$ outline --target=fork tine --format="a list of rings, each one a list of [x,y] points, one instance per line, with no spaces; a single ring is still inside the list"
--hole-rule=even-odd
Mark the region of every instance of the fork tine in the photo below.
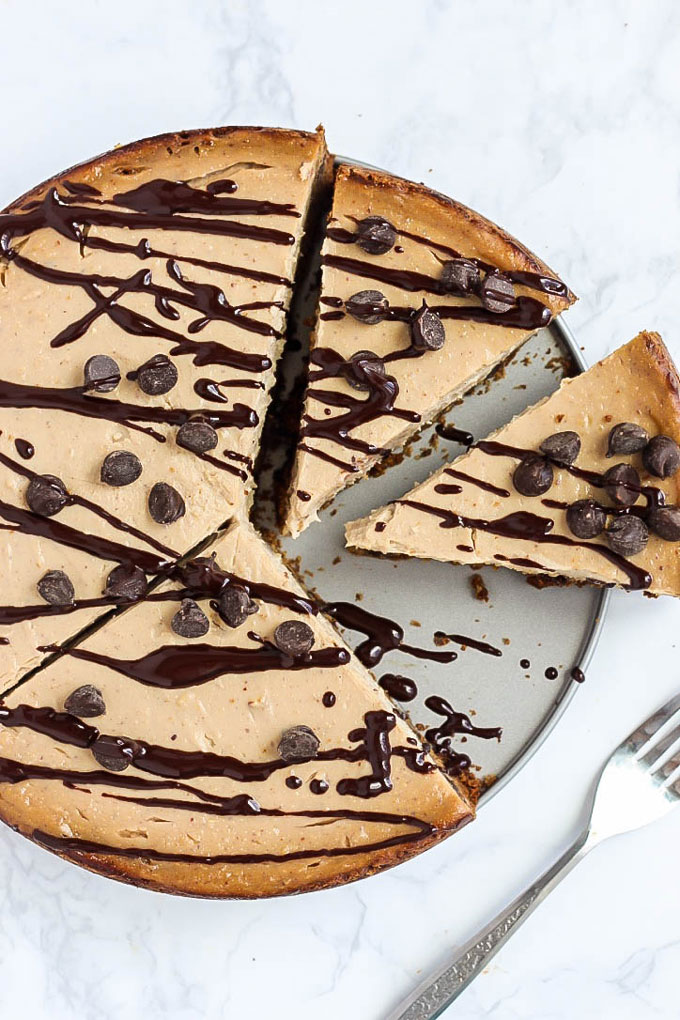
[[[671,721],[674,726],[680,723],[680,693],[671,699],[667,704],[658,710],[632,732],[623,744],[628,752],[634,754],[638,757],[641,750],[646,755],[656,743],[656,739],[660,731]]]
[[[645,754],[639,756],[638,761],[644,766],[648,768],[651,773],[658,771],[659,767],[666,764],[663,760],[667,753],[680,739],[680,718],[678,718],[678,725],[675,725],[658,739],[651,744]]]

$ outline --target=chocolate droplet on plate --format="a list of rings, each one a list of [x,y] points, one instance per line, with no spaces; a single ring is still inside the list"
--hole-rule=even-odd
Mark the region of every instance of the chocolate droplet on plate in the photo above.
[[[562,431],[554,434],[546,438],[540,445],[540,450],[558,465],[570,467],[578,457],[581,447],[581,439],[575,431]]]
[[[133,453],[126,451],[114,451],[106,456],[101,466],[100,475],[101,481],[109,486],[118,487],[129,485],[138,479],[142,472],[142,464],[138,457]]]
[[[603,508],[590,499],[582,499],[569,506],[566,512],[566,516],[568,527],[575,536],[582,539],[594,538],[603,531],[606,523],[606,514]]]
[[[410,324],[412,343],[417,350],[438,350],[442,348],[446,339],[445,329],[439,316],[433,310],[429,309],[424,300],[422,306],[412,318]]]
[[[149,494],[148,501],[149,513],[156,523],[167,525],[176,521],[185,515],[186,507],[183,499],[179,492],[172,486],[164,482],[158,482],[152,488]]]
[[[114,359],[106,355],[99,354],[91,357],[86,361],[84,368],[84,382],[86,387],[100,393],[112,392],[119,384],[121,377],[120,368]]]
[[[648,432],[636,423],[622,422],[614,426],[609,433],[607,456],[609,458],[615,455],[624,455],[639,452],[646,446],[649,440]]]
[[[345,303],[346,310],[351,316],[359,321],[370,325],[379,323],[383,319],[385,311],[389,308],[389,301],[379,290],[366,290],[355,293]]]
[[[188,598],[182,601],[179,609],[174,615],[171,621],[171,627],[174,632],[181,637],[192,639],[204,636],[208,631],[210,626],[208,618],[195,601]]]
[[[509,277],[498,271],[494,271],[487,274],[480,286],[480,296],[482,304],[486,309],[496,314],[501,314],[510,310],[515,304],[515,292],[513,284]]]
[[[649,536],[647,526],[641,518],[633,515],[628,515],[615,518],[606,529],[605,536],[608,544],[613,551],[625,557],[635,555],[643,551],[647,544]]]
[[[147,593],[147,583],[146,576],[141,567],[127,563],[116,567],[108,574],[104,594],[112,598],[123,601],[137,601]]]
[[[397,235],[396,230],[390,222],[379,216],[369,216],[359,222],[357,230],[357,243],[367,254],[380,255],[387,253],[395,244]]]
[[[285,761],[294,762],[314,758],[320,746],[320,741],[312,729],[305,725],[299,725],[290,728],[283,733],[278,745],[279,756]]]
[[[468,259],[461,257],[448,260],[443,264],[441,278],[442,287],[447,292],[459,296],[464,296],[477,292],[480,286],[481,278],[480,270],[476,264]]]
[[[363,350],[355,353],[345,364],[343,374],[349,385],[360,391],[367,391],[373,388],[373,380],[376,376],[385,377],[385,365],[381,358],[373,352],[368,350]]]
[[[314,633],[311,627],[302,621],[296,620],[289,620],[277,625],[273,637],[276,647],[285,654],[295,657],[308,653],[314,644],[315,640]]]
[[[241,626],[249,616],[258,612],[258,606],[251,599],[245,588],[236,584],[228,584],[220,595],[218,602],[218,608],[221,617],[227,625],[233,628]]]
[[[33,512],[45,517],[52,517],[59,513],[62,508],[69,503],[70,497],[62,480],[56,476],[49,474],[41,476],[36,476],[31,480],[27,490],[26,498],[28,505]]]
[[[81,718],[93,718],[105,714],[106,708],[101,691],[93,685],[85,684],[75,689],[66,699],[64,703],[64,710]]]
[[[549,491],[553,481],[553,470],[551,464],[543,457],[537,454],[529,453],[522,459],[513,474],[513,483],[516,490],[526,496],[537,496]]]
[[[673,439],[665,435],[657,435],[651,439],[644,449],[642,455],[643,465],[649,473],[660,478],[667,478],[675,474],[680,466],[680,447]]]
[[[143,392],[149,395],[160,395],[169,392],[176,384],[178,380],[178,374],[176,366],[166,355],[158,354],[151,358],[137,369],[136,376],[137,384]]]
[[[44,574],[37,584],[37,589],[40,595],[48,604],[56,606],[66,606],[74,604],[75,593],[73,584],[67,574],[60,570],[51,570]]]
[[[622,463],[613,466],[604,473],[603,480],[603,486],[608,496],[617,506],[633,506],[639,498],[640,482],[638,472],[629,464]]]
[[[215,448],[218,443],[218,432],[207,422],[196,420],[185,422],[178,430],[176,441],[179,446],[196,453],[204,453]]]
[[[657,535],[665,541],[675,542],[680,541],[680,507],[668,505],[670,506],[651,507],[648,512],[647,521],[649,528]]]

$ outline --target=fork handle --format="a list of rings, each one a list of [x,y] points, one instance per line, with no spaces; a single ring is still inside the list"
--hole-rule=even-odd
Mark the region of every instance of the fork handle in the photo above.
[[[476,977],[534,909],[559,882],[595,844],[587,828],[559,859],[538,879],[512,902],[510,906],[494,918],[482,931],[463,947],[453,961],[425,979],[420,985],[386,1020],[435,1020]]]

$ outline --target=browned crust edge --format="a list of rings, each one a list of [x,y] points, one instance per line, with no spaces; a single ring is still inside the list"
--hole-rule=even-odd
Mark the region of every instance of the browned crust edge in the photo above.
[[[529,271],[549,275],[563,282],[555,272],[517,239],[501,227],[481,214],[457,201],[421,183],[414,182],[383,171],[366,169],[344,161],[338,168],[337,176],[408,196],[428,199],[435,202],[448,213],[453,212],[468,223],[474,229],[493,241],[502,241],[523,264],[523,268]],[[565,310],[578,299],[569,287],[567,298],[557,298],[546,295],[546,299],[561,310]]]
[[[70,166],[31,188],[13,201],[1,211],[5,213],[14,211],[24,203],[42,194],[44,190],[60,182],[66,177],[75,173],[82,174],[94,167],[108,168],[110,164],[122,159],[123,161],[138,157],[153,158],[161,149],[168,156],[168,148],[179,151],[191,144],[207,139],[216,140],[240,133],[285,141],[301,140],[311,142],[315,140],[325,149],[325,134],[322,126],[318,127],[315,132],[308,132],[291,129],[257,126],[225,126],[219,127],[190,129],[185,131],[168,132],[140,139],[108,150]]]
[[[474,810],[469,811],[448,827],[439,829],[417,842],[394,846],[378,852],[357,855],[356,862],[341,874],[332,875],[322,880],[304,882],[297,885],[289,884],[275,891],[262,892],[254,882],[252,892],[209,891],[209,883],[198,881],[184,887],[176,880],[180,869],[191,869],[196,865],[159,862],[155,864],[157,874],[164,871],[170,872],[165,882],[159,878],[149,878],[145,871],[146,866],[143,858],[124,858],[113,855],[87,853],[82,851],[62,851],[42,845],[34,836],[33,830],[27,831],[0,816],[3,823],[41,849],[97,875],[127,884],[162,893],[201,899],[222,900],[251,900],[270,899],[339,887],[386,870],[417,856],[462,828],[474,819]],[[204,864],[200,870],[213,866]],[[371,855],[368,863],[363,857]]]

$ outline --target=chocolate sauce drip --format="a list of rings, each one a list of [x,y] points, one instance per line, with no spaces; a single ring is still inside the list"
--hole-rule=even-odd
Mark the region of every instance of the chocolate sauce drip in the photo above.
[[[85,609],[113,606],[118,604],[114,598],[103,596],[95,598],[77,600],[72,603],[61,605],[54,605],[47,603],[25,606],[0,606],[0,625],[12,625],[28,621],[52,616],[69,614]]]
[[[508,269],[503,269],[502,273],[517,283],[556,297],[569,297],[569,290],[562,281],[540,273]],[[397,234],[402,237],[406,237],[430,249],[438,250],[450,258],[458,258],[462,257],[460,252],[450,246],[435,242],[425,236],[402,229],[397,229]],[[326,236],[339,243],[354,243],[357,239],[357,235],[341,228],[329,228]],[[486,273],[498,270],[497,267],[478,258],[464,256]]]
[[[368,369],[363,375],[368,394],[363,398],[350,393],[315,389],[310,385],[306,398],[318,401],[327,406],[345,408],[346,413],[327,418],[315,419],[306,414],[300,435],[304,438],[322,439],[370,455],[381,455],[389,452],[350,435],[351,430],[387,415],[414,423],[421,421],[420,415],[414,412],[395,408],[395,401],[400,390],[395,377]],[[329,377],[343,377],[347,370],[348,361],[330,348],[316,348],[311,354],[309,362],[319,370],[309,374],[310,384]]]
[[[257,414],[249,407],[237,403],[229,410],[219,410],[170,408],[165,406],[136,405],[87,393],[87,387],[58,388],[33,386],[0,380],[0,407],[26,408],[30,407],[57,410],[97,419],[113,421],[149,435],[159,442],[165,442],[165,436],[153,429],[140,426],[138,422],[179,426],[194,417],[200,416],[215,428],[255,428],[259,421]]]
[[[456,643],[462,647],[467,647],[472,648],[482,653],[497,657],[502,656],[502,651],[496,647],[484,641],[459,634],[447,634],[441,631],[437,631],[434,638],[440,640],[445,638]]]
[[[123,531],[146,543],[169,559],[177,558],[179,553],[107,511],[97,504],[77,494],[69,493],[67,505],[79,505],[98,516],[115,529]],[[6,455],[0,453],[0,463],[15,473],[32,480],[41,476],[26,466],[20,464]]]
[[[69,240],[80,242],[85,233],[83,228],[95,226],[137,230],[166,230],[233,237],[286,246],[295,244],[294,236],[285,231],[233,221],[224,218],[195,215],[186,216],[170,210],[172,199],[168,194],[165,209],[160,209],[155,203],[157,198],[148,186],[144,195],[137,188],[137,207],[132,211],[75,202],[57,192],[56,188],[50,188],[42,199],[22,213],[7,213],[0,215],[0,234],[8,238],[24,237],[42,228],[50,228]],[[207,193],[194,189],[195,201],[202,204],[195,212],[206,212]],[[122,207],[134,192],[127,192],[113,197],[111,203]],[[217,209],[214,203],[226,201],[210,196],[211,211],[226,213],[226,208]],[[190,212],[187,196],[184,212]],[[290,209],[285,215],[299,215]],[[228,199],[231,203],[244,200]],[[174,182],[162,182],[172,186]]]
[[[349,662],[350,657],[345,648],[333,647],[315,650],[293,658],[272,645],[267,644],[253,649],[234,646],[214,646],[199,642],[189,645],[176,645],[162,646],[137,659],[123,659],[79,648],[65,649],[65,654],[106,667],[144,685],[172,690],[202,685],[224,675],[251,674],[276,670],[292,670],[336,668]]]
[[[249,580],[223,570],[213,558],[196,558],[174,567],[171,574],[172,578],[185,586],[180,590],[171,590],[153,593],[147,597],[151,600],[171,599],[180,601],[186,598],[197,600],[209,598],[216,600],[227,585],[233,584],[245,590],[251,599],[255,599],[285,608],[301,614],[314,615],[318,614],[318,607],[315,601],[309,597],[264,583]]]
[[[487,492],[504,498],[510,496],[510,491],[504,488],[495,485],[464,472],[451,468],[446,468],[445,473],[453,477],[469,483]]]
[[[425,706],[437,714],[444,717],[444,721],[436,727],[426,730],[426,739],[431,742],[434,748],[440,752],[450,746],[451,739],[458,734],[469,736],[474,736],[484,739],[501,739],[502,731],[501,727],[485,728],[475,726],[466,714],[454,710],[447,700],[442,697],[434,695],[425,699]]]
[[[124,546],[110,540],[83,532],[64,524],[53,518],[46,518],[0,500],[0,516],[20,528],[23,533],[42,537],[66,546],[80,550],[101,559],[122,563],[133,563],[139,566],[147,573],[157,573],[167,565],[167,561],[149,551]]]
[[[336,602],[323,605],[323,610],[345,628],[365,634],[367,639],[357,646],[354,653],[365,666],[372,667],[378,664],[387,652],[398,649],[402,652],[419,658],[442,662],[452,662],[458,657],[455,652],[432,651],[414,647],[403,642],[404,632],[400,626],[387,618],[370,613],[358,606],[347,602]]]
[[[367,759],[371,769],[370,775],[356,778],[345,778],[339,781],[336,788],[339,795],[349,795],[367,799],[389,792],[392,788],[391,773],[391,748],[389,735],[396,725],[396,718],[390,713],[381,710],[367,712],[364,717],[365,728],[350,733],[350,740],[363,740]]]
[[[396,674],[390,674],[388,673],[379,678],[378,683],[386,692],[393,699],[400,702],[409,702],[415,699],[418,693],[418,689],[415,681],[408,677]]]
[[[225,191],[236,191],[237,187],[234,181],[215,182],[205,190],[195,188],[185,182],[162,179],[153,179],[136,188],[114,195],[110,200],[112,204],[143,213],[151,218],[179,213],[257,216],[276,215],[300,218],[300,214],[292,203],[280,203],[251,199],[223,197]]]
[[[311,494],[304,490],[298,489],[296,493],[297,497],[303,502],[308,502],[312,499]]]
[[[520,567],[525,567],[531,569],[545,569],[544,566],[529,558],[523,557],[511,557],[501,554],[495,554],[493,559],[504,562],[507,562]]]
[[[341,469],[350,473],[357,473],[359,469],[355,462],[350,463],[345,462],[320,449],[312,447],[305,443],[300,443],[298,449],[315,456]]]
[[[634,590],[646,589],[652,584],[652,579],[649,573],[602,544],[576,540],[568,537],[551,533],[554,523],[551,519],[520,511],[492,521],[483,519],[466,517],[450,511],[417,501],[403,499],[395,502],[441,518],[439,527],[448,528],[463,527],[480,530],[506,538],[588,549],[604,557],[624,573],[629,579],[629,587]]]
[[[570,674],[571,677],[575,682],[582,683],[584,682],[586,678],[584,672],[578,667],[576,666],[571,669]]]
[[[17,437],[14,442],[15,447],[20,456],[24,459],[27,460],[31,459],[35,453],[34,445],[26,440]]]
[[[474,443],[474,438],[472,434],[466,430],[459,429],[454,426],[441,423],[435,426],[435,431],[439,436],[448,441],[452,441],[468,447]]]

